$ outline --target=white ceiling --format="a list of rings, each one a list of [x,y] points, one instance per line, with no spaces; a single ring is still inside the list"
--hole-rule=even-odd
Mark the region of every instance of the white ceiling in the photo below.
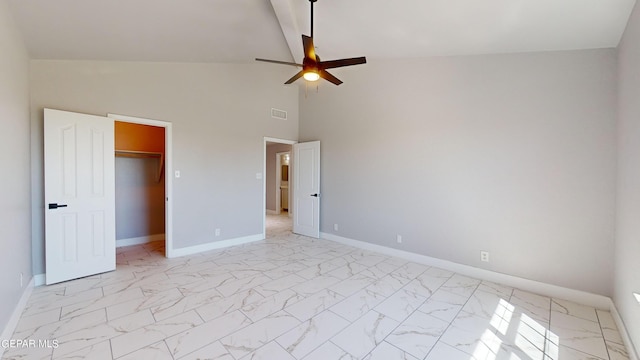
[[[309,2],[305,0],[8,0],[23,34],[31,56],[37,59],[75,59],[186,62],[251,62],[256,57],[289,61],[302,59],[301,33],[309,35]],[[315,5],[315,44],[319,55],[325,60],[347,57],[366,56],[371,59],[603,48],[616,47],[636,0],[401,0],[319,0]]]

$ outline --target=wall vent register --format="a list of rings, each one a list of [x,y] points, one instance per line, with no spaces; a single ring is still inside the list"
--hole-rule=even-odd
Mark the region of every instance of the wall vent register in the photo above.
[[[282,120],[287,120],[287,111],[286,111],[273,108],[271,110],[271,117],[274,118]]]

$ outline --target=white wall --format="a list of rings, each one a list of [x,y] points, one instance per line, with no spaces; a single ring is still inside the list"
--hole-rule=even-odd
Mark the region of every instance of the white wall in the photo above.
[[[605,295],[611,295],[615,200],[616,50],[604,50],[434,58],[397,61],[371,61],[367,64],[332,71],[346,83],[338,87],[322,82],[318,91],[300,92],[300,141],[322,140],[322,190],[321,231],[530,279]],[[491,252],[491,263],[481,263],[478,255],[482,249]],[[396,233],[403,236],[403,244],[396,244]],[[333,232],[333,223],[338,223],[340,231]]]
[[[3,128],[0,132],[0,163],[2,167],[0,186],[0,197],[2,204],[0,208],[0,333],[4,330],[11,315],[31,277],[31,244],[30,215],[31,217],[29,155],[30,151],[29,118],[29,63],[27,51],[10,14],[6,0],[0,0],[0,47],[2,54],[0,58],[0,124]],[[20,272],[24,273],[24,288],[20,287]]]
[[[614,302],[621,315],[636,349],[640,349],[640,306],[632,296],[632,292],[640,292],[640,6],[636,5],[619,48],[618,59],[619,74],[618,79],[618,171],[617,216],[615,260]]]
[[[116,240],[146,237],[165,233],[165,187],[164,174],[158,179],[159,164],[160,158],[144,158],[120,157],[116,156],[115,161],[115,186]]]
[[[34,272],[44,272],[44,247],[42,211],[43,207],[42,144],[43,107],[101,115],[112,113],[168,121],[173,123],[174,170],[181,170],[181,178],[174,179],[173,224],[174,248],[182,248],[222,240],[253,235],[262,233],[263,205],[262,180],[256,179],[256,174],[263,171],[264,137],[298,139],[298,107],[297,88],[282,85],[291,69],[265,64],[190,64],[123,62],[65,61],[33,60],[31,64],[32,123],[33,206],[35,210],[33,244],[35,257]],[[289,120],[284,121],[271,118],[269,110],[273,107],[288,111]],[[214,237],[215,228],[221,228],[221,236]]]

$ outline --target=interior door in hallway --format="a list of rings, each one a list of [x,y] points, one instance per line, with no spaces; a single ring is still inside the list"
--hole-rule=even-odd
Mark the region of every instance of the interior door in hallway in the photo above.
[[[294,154],[293,158],[294,164],[293,168],[294,174],[294,197],[293,232],[298,234],[305,235],[310,237],[319,238],[320,232],[319,226],[320,214],[320,141],[294,144],[293,149]]]
[[[46,283],[51,284],[104,272],[115,270],[115,206],[114,163],[114,120],[109,118],[48,109],[45,109],[44,123],[45,227],[46,271]]]

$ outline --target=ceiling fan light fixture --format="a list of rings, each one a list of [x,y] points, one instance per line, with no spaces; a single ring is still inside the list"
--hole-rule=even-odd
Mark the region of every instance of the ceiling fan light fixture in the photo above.
[[[319,80],[320,76],[318,72],[315,70],[309,70],[304,73],[303,76],[305,80],[312,82]]]
[[[285,82],[285,85],[291,84],[302,77],[307,81],[314,82],[322,78],[336,85],[342,84],[342,81],[334,76],[326,70],[335,68],[363,64],[367,63],[365,57],[339,59],[337,60],[321,61],[319,56],[315,52],[315,48],[313,38],[313,20],[314,22],[313,4],[318,0],[308,0],[311,5],[311,36],[302,35],[302,42],[304,53],[304,57],[301,64],[293,62],[281,61],[256,58],[256,61],[260,61],[299,67],[303,69],[295,74],[295,75]]]

